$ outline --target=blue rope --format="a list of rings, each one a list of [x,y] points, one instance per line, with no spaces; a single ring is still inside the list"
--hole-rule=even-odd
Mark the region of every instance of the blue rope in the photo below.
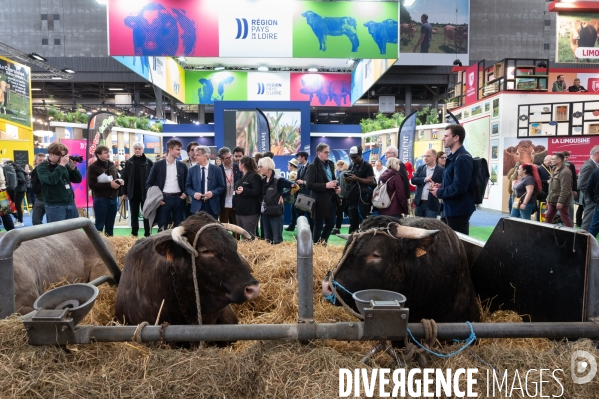
[[[333,304],[337,303],[336,302],[336,295],[333,293],[329,294],[331,295],[323,295],[325,299],[326,300],[327,300]],[[353,293],[348,290],[336,281],[332,279],[332,283],[336,288],[340,288],[344,291],[351,295],[353,295]]]
[[[466,322],[470,328],[470,333],[469,337],[465,340],[454,340],[454,342],[463,342],[466,344],[459,349],[449,354],[444,354],[432,351],[422,345],[419,341],[415,339],[415,338],[408,327],[407,331],[410,337],[419,347],[423,349],[427,352],[435,356],[442,358],[449,358],[458,354],[464,350],[472,344],[476,340],[476,336],[473,329],[471,322]]]

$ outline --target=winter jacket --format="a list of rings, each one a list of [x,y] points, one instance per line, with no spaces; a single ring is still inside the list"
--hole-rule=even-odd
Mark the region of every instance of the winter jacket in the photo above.
[[[140,156],[143,160],[141,167],[139,176],[135,176],[135,171],[134,160],[135,156],[131,157],[126,161],[124,170],[122,174],[122,179],[124,180],[123,191],[123,195],[127,195],[129,200],[134,199],[134,194],[135,180],[139,179],[142,195],[142,201],[145,201],[147,191],[145,188],[145,184],[148,178],[153,165],[152,161],[146,158],[145,153]]]
[[[43,200],[46,205],[69,205],[74,203],[74,195],[71,183],[82,183],[82,177],[81,173],[77,168],[71,169],[69,165],[63,166],[56,164],[52,164],[47,161],[44,161],[36,167],[37,173],[39,180],[42,184],[42,192]]]
[[[26,192],[27,188],[26,189],[27,178],[26,174],[23,168],[19,165],[15,164],[14,168],[16,173],[17,181],[17,186],[14,191],[17,192]]]
[[[388,215],[409,214],[409,209],[407,199],[404,190],[404,182],[402,177],[398,171],[388,168],[380,175],[380,183],[383,184],[387,181],[387,192],[390,198],[393,197],[388,208],[380,209],[378,211],[380,215]]]
[[[315,158],[315,160],[307,166],[305,177],[306,185],[307,189],[311,191],[311,195],[315,200],[314,212],[311,216],[315,219],[325,219],[330,216],[332,199],[335,194],[335,190],[333,189],[326,188],[326,183],[329,181],[324,170],[325,166],[330,169],[333,180],[335,175],[335,165],[332,161],[328,160],[324,163],[319,158]]]
[[[110,182],[104,182],[102,183],[98,182],[98,177],[103,174],[113,177],[113,181],[119,178],[116,166],[113,162],[109,161],[107,163],[98,159],[87,168],[87,179],[88,185],[92,192],[94,198],[109,198],[113,199],[118,197],[119,189],[113,189]]]
[[[444,213],[446,217],[452,217],[470,215],[476,210],[474,203],[473,193],[469,191],[470,183],[472,178],[473,166],[473,158],[462,145],[460,148],[448,156],[443,176],[442,188],[437,190],[437,198],[443,199],[444,207]]]
[[[554,170],[549,185],[549,192],[547,198],[547,203],[554,205],[560,203],[565,206],[569,206],[572,199],[572,174],[569,168],[564,165],[558,170]]]

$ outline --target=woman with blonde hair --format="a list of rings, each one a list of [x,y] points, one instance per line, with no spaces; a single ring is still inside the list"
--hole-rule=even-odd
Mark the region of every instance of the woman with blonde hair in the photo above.
[[[273,244],[281,243],[283,239],[284,199],[290,192],[283,192],[287,188],[296,188],[297,184],[281,177],[275,177],[275,164],[271,157],[262,157],[258,163],[258,170],[264,177],[262,195],[262,225],[264,229],[264,238]]]
[[[389,207],[377,209],[380,215],[384,215],[393,216],[399,218],[409,213],[408,203],[405,191],[405,185],[404,178],[400,172],[400,163],[399,159],[393,157],[387,159],[387,168],[381,175],[379,184],[383,184],[387,183],[387,192],[391,200]]]

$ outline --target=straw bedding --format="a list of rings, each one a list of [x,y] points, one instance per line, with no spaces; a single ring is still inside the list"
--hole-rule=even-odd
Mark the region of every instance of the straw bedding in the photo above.
[[[339,368],[399,367],[387,354],[377,354],[370,366],[364,366],[359,361],[376,343],[317,341],[308,346],[292,342],[267,342],[251,341],[239,342],[225,349],[210,347],[195,349],[178,349],[167,346],[138,344],[132,342],[70,346],[68,351],[53,347],[34,347],[28,345],[23,325],[15,318],[0,321],[0,397],[121,398],[140,397],[155,398],[322,398],[339,397]],[[506,340],[480,340],[471,348],[447,360],[428,357],[428,368],[479,368],[477,390],[486,398],[487,371],[492,365],[500,375],[507,368],[510,386],[515,370],[519,371],[524,385],[524,376],[529,369],[563,369],[556,374],[564,388],[564,398],[599,398],[599,376],[586,385],[573,384],[570,374],[570,356],[576,349],[597,353],[591,341],[555,342],[543,339]],[[296,258],[295,244],[284,243],[274,247],[261,242],[241,243],[239,250],[253,267],[253,274],[262,284],[260,297],[255,302],[234,306],[241,323],[295,323],[297,319],[297,298],[295,274]],[[327,247],[316,246],[314,256],[314,314],[316,322],[350,321],[355,319],[340,307],[335,307],[323,301],[320,292],[320,280],[341,256],[342,247],[331,246]],[[80,324],[113,325],[115,288],[103,285],[93,310]],[[521,322],[521,317],[505,310],[491,314],[481,306],[484,321]],[[117,249],[118,263],[122,266],[125,254],[135,241],[131,238],[111,238]],[[560,395],[561,387],[544,373],[543,395]],[[525,397],[520,390],[514,390],[511,396],[497,393],[494,397]],[[459,348],[457,344],[440,350],[447,353]],[[539,381],[538,372],[531,372],[529,379]],[[535,387],[529,382],[528,387],[532,396]],[[416,363],[409,363],[408,368],[418,367]],[[465,380],[460,380],[460,386],[465,389]]]

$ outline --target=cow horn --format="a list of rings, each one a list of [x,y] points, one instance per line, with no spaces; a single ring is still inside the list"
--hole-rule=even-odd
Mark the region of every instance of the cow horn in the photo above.
[[[171,235],[174,242],[185,249],[196,258],[198,256],[198,252],[190,245],[187,239],[184,235],[185,231],[184,227],[180,226],[175,228],[171,230]]]
[[[417,239],[423,239],[434,235],[440,232],[437,230],[430,230],[412,227],[397,225],[397,229],[395,235],[398,238],[412,239],[416,240]]]
[[[247,231],[239,226],[227,223],[222,223],[222,226],[226,229],[234,233],[240,234],[243,238],[247,239],[251,239],[252,237]]]
[[[351,235],[349,234],[336,234],[336,236],[342,239],[347,241]]]

